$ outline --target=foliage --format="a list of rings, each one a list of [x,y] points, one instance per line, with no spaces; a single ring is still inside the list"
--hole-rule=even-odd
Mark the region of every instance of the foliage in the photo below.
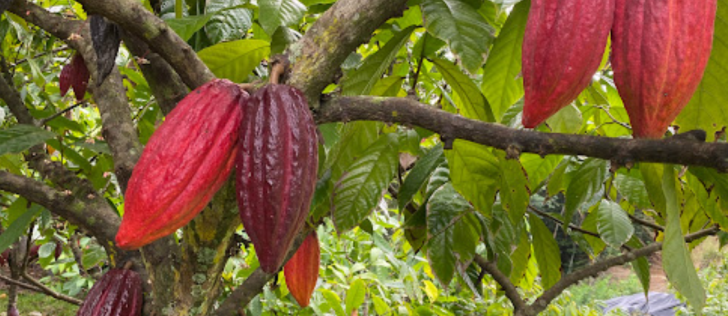
[[[697,243],[685,244],[682,236],[716,225],[728,226],[728,177],[712,169],[643,163],[629,164],[630,168],[610,169],[611,163],[597,158],[513,153],[438,134],[421,128],[370,121],[320,124],[321,138],[319,176],[308,224],[315,225],[321,242],[321,276],[309,308],[301,310],[286,289],[282,273],[246,306],[246,315],[321,314],[351,315],[353,311],[382,315],[504,315],[515,309],[500,285],[476,259],[493,264],[529,303],[559,283],[572,268],[560,253],[561,234],[567,235],[571,245],[595,260],[618,256],[620,251],[647,246],[635,234],[644,231],[631,215],[642,215],[663,231],[648,228],[650,238],[663,243],[671,258],[664,264],[671,281],[692,306],[715,310],[723,291],[713,292],[725,271],[719,269],[701,277],[708,289],[707,300],[688,253]],[[323,91],[334,95],[408,98],[474,120],[521,128],[523,86],[520,76],[520,49],[530,1],[470,0],[410,0],[405,11],[383,24],[345,59],[340,77]],[[22,177],[70,197],[83,198],[76,190],[40,174],[29,153],[44,154],[90,186],[115,214],[124,215],[123,180],[108,128],[110,116],[90,92],[83,103],[77,105],[71,96],[60,97],[58,77],[62,67],[74,53],[64,42],[8,11],[0,18],[1,68],[39,126],[22,125],[6,99],[0,106],[0,173]],[[298,50],[297,40],[309,32],[335,0],[163,0],[158,14],[198,55],[215,76],[255,85],[269,78],[267,64],[273,54]],[[0,253],[25,234],[41,247],[39,265],[53,275],[39,280],[59,293],[82,298],[99,273],[116,264],[112,245],[103,244],[79,222],[60,217],[52,205],[42,205],[35,197],[0,183],[0,221],[5,232],[0,236]],[[628,117],[612,81],[610,64],[605,61],[590,85],[577,100],[534,130],[617,138],[631,135]],[[714,51],[698,93],[677,120],[681,127],[705,129],[710,141],[724,142],[725,134],[715,133],[728,123],[722,107],[728,97],[723,59],[728,41],[728,25],[716,25]],[[145,145],[164,118],[163,97],[152,78],[140,70],[146,60],[123,46],[116,60],[130,115],[122,119],[132,122],[136,134],[130,142]],[[258,269],[257,259],[243,227],[237,224],[234,240],[242,240],[240,249],[209,249],[212,263],[224,258],[222,274],[210,277],[223,280],[221,295],[198,305],[208,308],[224,301]],[[598,307],[589,303],[582,285],[557,297],[541,315],[597,315]],[[87,14],[77,2],[35,1],[44,8],[79,20]],[[188,246],[192,235],[213,239],[203,220],[173,235],[172,243]],[[49,250],[56,240],[64,241],[63,256],[54,261]],[[602,288],[600,299],[617,293],[599,279],[592,288]],[[720,0],[718,21],[728,19],[728,0]],[[646,280],[644,261],[636,261],[637,280]],[[207,267],[201,250],[196,267]],[[196,281],[209,277],[201,273],[187,276]],[[544,217],[541,210],[557,209]],[[633,279],[627,288],[638,289]]]

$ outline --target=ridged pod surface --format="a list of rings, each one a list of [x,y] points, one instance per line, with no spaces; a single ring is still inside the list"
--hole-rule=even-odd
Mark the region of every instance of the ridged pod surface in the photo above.
[[[79,316],[137,316],[141,315],[143,299],[142,286],[142,282],[137,273],[131,270],[123,269],[111,269],[96,282],[89,292],[76,315]]]
[[[305,222],[316,183],[318,160],[318,145],[316,128],[305,98],[300,91],[290,86],[271,84],[260,89],[252,95],[246,109],[240,131],[241,140],[236,163],[236,174],[237,195],[240,214],[244,227],[254,246],[262,269],[269,274],[278,271],[292,243]]]
[[[302,244],[294,255],[284,266],[284,274],[287,286],[292,296],[294,297],[301,307],[305,307],[309,305],[311,297],[315,289],[319,274],[320,256],[320,248],[318,239],[316,233],[312,232],[304,240]]]
[[[540,124],[576,99],[583,89],[587,87],[598,68],[603,56],[613,18],[615,0],[533,0],[531,6],[526,26],[522,49],[522,70],[525,94],[522,122],[524,127],[533,128]]]
[[[121,249],[136,249],[164,236],[172,233],[192,220],[207,204],[224,183],[234,165],[239,128],[243,113],[242,108],[249,95],[231,81],[215,79],[190,92],[169,114],[164,122],[153,134],[132,173],[125,196],[124,216],[115,242]]]
[[[88,84],[90,78],[90,74],[82,56],[78,53],[75,53],[70,62],[63,67],[59,79],[59,83],[61,96],[65,96],[70,87],[72,87],[77,101],[83,100]]]
[[[614,80],[630,118],[634,136],[641,138],[661,138],[670,124],[690,100],[701,80],[711,52],[717,4],[716,0],[687,1],[683,0],[617,0],[612,36],[612,66],[614,70]]]

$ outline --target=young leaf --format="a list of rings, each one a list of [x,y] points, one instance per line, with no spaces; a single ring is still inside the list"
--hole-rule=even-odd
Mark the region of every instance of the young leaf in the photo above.
[[[349,289],[346,294],[345,304],[346,306],[346,314],[349,315],[355,310],[359,308],[364,302],[366,298],[367,286],[364,280],[360,279],[355,279],[350,285]]]

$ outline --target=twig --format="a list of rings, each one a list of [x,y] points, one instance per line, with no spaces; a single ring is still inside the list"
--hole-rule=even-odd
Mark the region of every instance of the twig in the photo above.
[[[22,275],[25,280],[29,282],[33,285],[40,289],[41,289],[42,293],[47,294],[47,295],[67,302],[73,304],[77,305],[81,305],[84,301],[58,293],[49,288],[37,280],[33,278],[24,270]]]
[[[511,302],[514,307],[514,312],[526,309],[527,305],[521,297],[515,285],[510,280],[508,276],[507,276],[498,269],[495,263],[488,261],[480,255],[475,255],[475,261],[481,268],[484,271],[491,275],[495,281],[499,284],[504,291],[506,296]]]
[[[52,54],[71,49],[69,46],[63,46],[54,49],[50,51],[39,53],[35,55],[31,58],[23,58],[19,60],[18,60],[10,66],[14,68],[21,64],[26,62],[30,59],[35,59],[41,57],[45,55]]]
[[[629,214],[628,213],[629,218],[634,222],[640,224],[640,225],[648,227],[654,230],[660,231],[664,231],[663,227],[654,223],[641,219],[633,215]]]
[[[563,221],[546,212],[540,210],[530,205],[529,204],[528,208],[531,212],[535,213],[540,216],[548,218],[554,221],[563,226]],[[601,236],[597,233],[584,229],[573,224],[569,224],[568,227],[569,229],[580,232],[584,234],[592,236],[596,238],[601,238]]]
[[[85,99],[81,101],[76,103],[71,106],[56,113],[48,117],[43,119],[40,121],[40,125],[44,125],[56,118],[78,107],[87,103],[88,99]]]
[[[629,124],[622,122],[617,119],[610,113],[609,109],[603,106],[597,105],[595,107],[604,111],[612,120],[614,124],[617,124],[629,130],[632,130],[631,126]]]

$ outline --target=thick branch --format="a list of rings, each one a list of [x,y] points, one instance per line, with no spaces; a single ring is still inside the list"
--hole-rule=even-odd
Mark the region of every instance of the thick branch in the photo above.
[[[130,32],[141,39],[149,45],[151,49],[158,53],[171,65],[190,88],[195,88],[214,78],[213,74],[198,57],[194,50],[171,29],[165,22],[143,7],[140,1],[133,0],[78,0],[89,14],[96,14],[101,15],[115,22],[125,30]]]
[[[563,155],[582,155],[625,163],[638,161],[710,167],[722,171],[728,170],[728,143],[708,143],[692,140],[667,139],[663,140],[631,139],[535,132],[527,130],[519,130],[496,124],[486,123],[469,119],[442,111],[406,98],[350,97],[340,97],[327,102],[316,115],[317,124],[340,121],[371,120],[423,127],[437,133],[447,139],[462,139],[505,150],[514,150],[542,155],[558,154]]]
[[[654,243],[644,247],[628,252],[622,255],[610,258],[603,261],[596,262],[563,277],[553,286],[547,290],[529,306],[529,312],[525,315],[536,315],[542,311],[557,297],[567,288],[588,277],[595,276],[599,273],[607,270],[612,267],[633,261],[640,257],[647,256],[662,249],[662,243]],[[717,234],[720,230],[717,226],[690,234],[685,236],[685,241],[688,243],[704,237]]]
[[[26,107],[17,90],[6,81],[4,76],[0,76],[0,97],[4,100],[19,123],[23,124],[34,125],[35,121]]]
[[[492,276],[495,281],[499,284],[504,291],[506,296],[511,302],[514,307],[514,311],[519,311],[524,310],[528,307],[521,297],[515,285],[510,280],[508,276],[504,274],[498,269],[496,264],[488,261],[484,258],[476,254],[475,258],[475,262],[485,271]]]
[[[406,0],[339,0],[325,13],[316,22],[297,43],[290,48],[288,54],[293,64],[291,77],[288,83],[302,90],[306,96],[310,104],[314,108],[318,106],[319,96],[326,86],[331,83],[340,71],[340,66],[347,57],[360,45],[366,42],[377,28],[388,19],[402,13],[406,7]]]

